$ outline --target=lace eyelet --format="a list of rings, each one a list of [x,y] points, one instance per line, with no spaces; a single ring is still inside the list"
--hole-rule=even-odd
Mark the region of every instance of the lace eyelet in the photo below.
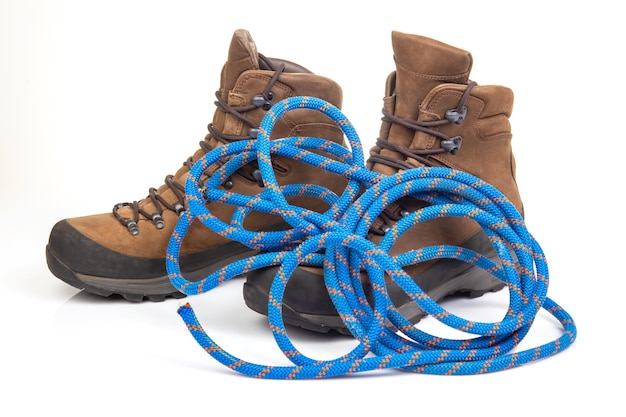
[[[468,110],[466,106],[463,106],[460,112],[456,109],[451,109],[447,111],[446,110],[445,116],[447,120],[453,123],[457,124],[461,124],[464,120],[467,114]]]
[[[264,187],[264,184],[261,172],[259,169],[255,169],[252,173],[252,176],[256,179],[257,183],[260,187]]]
[[[130,219],[126,222],[126,226],[133,237],[139,235],[140,231],[140,230],[137,224],[134,220]]]
[[[156,228],[159,230],[163,229],[165,226],[164,220],[160,214],[155,212],[155,213],[152,214],[151,218]]]
[[[177,215],[180,216],[185,210],[184,205],[179,202],[176,202],[174,205],[174,209]]]
[[[453,155],[456,155],[460,149],[462,144],[462,137],[460,136],[456,136],[446,140],[442,140],[441,143],[441,147],[445,150],[449,152]]]
[[[266,111],[267,111],[271,108],[273,103],[274,97],[273,93],[271,91],[265,96],[262,94],[253,97],[252,102],[252,104]]]
[[[258,136],[258,132],[259,134],[260,129],[256,128],[250,128],[248,132],[249,136],[253,139],[256,139]]]
[[[233,183],[231,179],[230,178],[225,181],[224,182],[222,185],[226,191],[232,189],[234,184]]]

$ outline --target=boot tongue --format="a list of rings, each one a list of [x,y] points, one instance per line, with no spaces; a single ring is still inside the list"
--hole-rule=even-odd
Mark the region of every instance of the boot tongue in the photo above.
[[[228,96],[228,92],[232,89],[242,73],[248,70],[259,70],[259,59],[256,45],[249,32],[243,29],[239,29],[234,32],[229,49],[227,62],[223,66],[221,78],[221,85],[220,89],[222,98],[226,100]]]
[[[396,76],[396,116],[413,120],[417,120],[419,106],[426,95],[436,86],[443,83],[467,84],[472,64],[472,58],[469,52],[451,46],[422,36],[392,32],[392,44],[397,71]]]
[[[220,86],[218,93],[221,99],[228,104],[230,91],[233,90],[242,73],[246,71],[259,69],[259,56],[256,45],[249,32],[244,29],[238,29],[233,34],[228,53],[227,62],[222,66]],[[226,128],[228,117],[233,118],[217,108],[213,116],[213,125],[219,130],[223,132]],[[221,146],[222,143],[209,135],[205,138],[212,147]],[[194,155],[194,161],[204,153],[200,152]]]

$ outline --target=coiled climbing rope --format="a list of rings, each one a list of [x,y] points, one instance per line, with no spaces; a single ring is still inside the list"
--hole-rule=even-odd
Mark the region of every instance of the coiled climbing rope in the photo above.
[[[500,191],[470,174],[446,168],[414,168],[388,177],[367,170],[358,134],[341,111],[329,103],[313,97],[292,97],[275,104],[263,119],[257,139],[237,142],[220,147],[207,154],[191,168],[185,187],[188,209],[182,215],[170,240],[167,257],[167,269],[171,283],[183,294],[194,295],[208,291],[233,278],[259,268],[280,266],[271,287],[268,303],[268,318],[273,337],[293,366],[276,366],[251,363],[230,354],[217,345],[203,329],[189,303],[182,305],[178,312],[196,341],[216,360],[242,374],[261,378],[288,379],[326,378],[386,368],[396,368],[419,373],[460,375],[494,372],[552,356],[570,346],[576,338],[576,327],[570,315],[547,296],[549,277],[547,264],[541,248],[528,231],[520,214]],[[359,343],[353,350],[332,360],[319,360],[305,356],[293,344],[287,334],[282,316],[283,293],[291,275],[299,265],[323,267],[325,286],[342,320]],[[402,268],[406,266],[441,258],[457,259],[483,269],[508,285],[510,306],[500,322],[470,321],[451,313],[432,300]],[[455,246],[441,245],[422,248],[391,257],[388,251],[402,234],[416,224],[436,217],[465,217],[477,222],[488,236],[500,258],[497,263],[473,251]],[[186,281],[179,267],[180,247],[193,220],[225,237],[261,251],[258,255],[232,263],[199,281]],[[350,150],[320,138],[296,137],[269,141],[274,123],[285,113],[298,108],[307,108],[324,113],[340,127],[346,136]],[[343,176],[350,181],[340,196],[318,185],[296,184],[280,187],[271,165],[272,155],[292,158]],[[385,273],[395,281],[423,311],[450,327],[468,334],[468,339],[445,339],[418,329],[397,311],[385,291]],[[378,246],[365,238],[373,222],[387,206],[406,195],[425,201],[430,205],[402,218],[386,232]],[[563,326],[563,334],[552,342],[527,350],[515,352],[542,307],[555,317]],[[249,196],[219,189],[220,185],[238,169],[254,160],[258,162],[265,188],[259,195]],[[281,216],[292,228],[287,230],[267,232],[248,231],[243,228],[243,219],[251,210]],[[331,206],[325,213],[318,213],[288,204],[286,196],[305,195],[323,199]],[[237,207],[229,224],[211,214],[206,204],[215,201]],[[368,273],[373,294],[371,305],[366,299],[358,274],[363,268]],[[221,161],[220,167],[204,185],[201,181],[203,171]],[[321,151],[334,157],[328,158],[312,151]]]

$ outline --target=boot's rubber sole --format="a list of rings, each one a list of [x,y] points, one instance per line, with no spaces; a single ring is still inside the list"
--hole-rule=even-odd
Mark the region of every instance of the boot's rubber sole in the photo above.
[[[55,255],[49,246],[46,246],[46,257],[49,270],[59,279],[74,287],[99,296],[108,297],[114,295],[118,295],[129,301],[140,302],[145,300],[154,301],[162,301],[169,297],[174,298],[182,298],[186,295],[179,292],[171,283],[164,267],[162,275],[146,278],[114,278],[97,276],[85,274],[72,270]],[[257,253],[249,250],[231,256],[223,257],[217,261],[212,257],[212,263],[192,271],[182,271],[185,278],[190,281],[198,281],[226,265]]]
[[[331,301],[323,282],[323,275],[299,267],[293,273],[286,287],[283,302],[283,320],[285,324],[322,333],[333,331],[343,334],[351,334],[344,324]],[[441,259],[413,279],[436,303],[452,296],[479,297],[487,293],[501,290],[507,285],[479,268],[451,259]],[[264,315],[268,314],[269,289],[279,267],[271,267],[248,273],[244,284],[243,293],[246,305],[252,310]],[[415,324],[428,315],[393,282],[388,282],[387,291],[392,301],[398,310],[406,319]],[[493,248],[485,236],[476,235],[466,243],[475,250],[479,251],[496,263],[497,257]],[[369,289],[364,285],[366,295]],[[389,328],[394,327],[388,322]]]
[[[165,249],[163,249],[164,257],[155,259],[129,256],[103,246],[87,237],[77,230],[65,220],[57,223],[52,230],[46,249],[46,257],[49,270],[58,278],[68,284],[89,293],[105,297],[119,295],[127,300],[138,302],[145,300],[162,301],[167,297],[180,298],[185,297],[171,284],[166,270]],[[179,261],[183,275],[188,281],[198,282],[210,274],[231,263],[259,253],[234,240],[196,252],[181,256]],[[286,223],[280,222],[263,228],[264,232],[287,229]]]
[[[467,272],[456,277],[430,292],[429,296],[436,302],[440,302],[445,298],[458,295],[470,298],[477,298],[489,292],[496,292],[507,286],[503,282],[490,277],[486,277],[484,272],[477,268],[471,268]],[[326,333],[330,331],[335,331],[341,334],[351,334],[338,315],[320,315],[297,312],[294,308],[287,304],[283,304],[283,320],[285,324],[317,332]],[[253,282],[247,281],[244,285],[244,298],[247,306],[254,311],[266,315],[268,311],[267,304],[269,294]],[[415,302],[408,302],[395,308],[411,323],[416,324],[427,315]],[[276,274],[277,269],[272,268],[268,273]]]

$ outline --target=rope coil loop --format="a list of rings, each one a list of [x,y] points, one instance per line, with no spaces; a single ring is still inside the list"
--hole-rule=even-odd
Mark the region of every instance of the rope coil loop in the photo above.
[[[233,278],[260,268],[279,266],[268,300],[268,319],[275,341],[294,366],[278,366],[255,364],[233,356],[217,345],[203,329],[188,302],[177,311],[196,340],[214,359],[243,374],[260,378],[289,379],[325,378],[385,368],[396,368],[419,373],[442,374],[480,374],[518,366],[556,354],[571,345],[576,337],[576,327],[570,315],[547,296],[549,278],[547,262],[540,246],[528,231],[522,217],[512,203],[494,187],[467,173],[446,168],[414,168],[388,177],[366,170],[361,144],[355,130],[341,111],[329,103],[313,97],[291,97],[274,105],[263,119],[256,140],[241,141],[222,146],[204,156],[190,170],[185,189],[189,208],[181,217],[170,240],[166,265],[171,283],[184,294],[193,295],[208,291]],[[301,264],[323,268],[326,288],[343,322],[359,343],[352,351],[332,360],[315,360],[299,352],[288,337],[282,317],[282,299],[290,276]],[[402,268],[440,258],[457,259],[481,269],[507,284],[509,291],[509,308],[501,321],[492,323],[471,321],[450,313],[428,296]],[[185,280],[179,265],[180,246],[191,224],[196,219],[216,233],[262,252],[258,255],[235,262],[196,282]],[[425,247],[392,256],[388,252],[398,238],[415,225],[436,217],[459,217],[471,219],[481,226],[495,248],[499,260],[495,262],[469,249],[446,245]],[[341,128],[348,140],[350,150],[319,138],[304,137],[269,140],[274,123],[285,113],[298,108],[313,109],[325,114]],[[344,192],[339,196],[321,186],[304,184],[278,185],[272,166],[271,155],[292,158],[343,176],[349,180]],[[466,339],[447,339],[421,331],[399,313],[386,292],[385,273],[424,311],[446,325],[471,335]],[[407,196],[428,202],[428,206],[404,216],[387,231],[378,246],[366,238],[373,221],[392,203]],[[536,316],[542,308],[555,317],[563,326],[563,334],[554,341],[532,349],[514,352],[529,330]],[[265,189],[256,196],[248,196],[218,189],[222,182],[238,169],[253,160],[257,161]],[[292,228],[286,231],[260,232],[244,230],[242,221],[252,210],[281,216]],[[324,214],[288,204],[285,196],[306,195],[324,200],[330,207]],[[237,208],[228,224],[211,214],[206,205],[214,200]],[[368,275],[373,295],[368,303],[359,277],[361,269]],[[200,180],[205,170],[224,160],[205,185]],[[328,158],[313,151],[321,151],[334,157]]]

